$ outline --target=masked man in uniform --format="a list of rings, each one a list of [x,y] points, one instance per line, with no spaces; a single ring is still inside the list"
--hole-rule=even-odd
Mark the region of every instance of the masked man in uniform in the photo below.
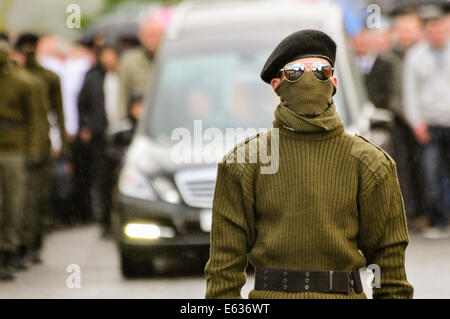
[[[261,73],[261,79],[272,86],[281,101],[275,111],[274,128],[266,133],[257,134],[234,147],[219,164],[213,203],[210,258],[206,266],[207,298],[241,298],[241,287],[246,283],[246,268],[249,261],[255,268],[255,288],[249,293],[249,298],[367,298],[362,288],[359,269],[370,264],[379,265],[381,280],[373,290],[373,298],[412,298],[413,290],[406,277],[404,261],[405,250],[409,242],[403,201],[398,182],[395,162],[387,153],[359,136],[347,135],[332,99],[337,89],[337,79],[333,75],[337,45],[328,35],[316,30],[303,30],[290,35],[278,45],[268,59]],[[267,161],[261,154],[279,154],[271,161],[278,161],[276,171],[263,171]]]

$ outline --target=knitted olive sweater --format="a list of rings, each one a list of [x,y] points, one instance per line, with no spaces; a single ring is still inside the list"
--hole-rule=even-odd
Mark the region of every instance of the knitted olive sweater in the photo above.
[[[402,197],[397,179],[395,162],[385,152],[358,136],[349,136],[340,121],[331,126],[317,125],[299,121],[279,105],[276,114],[275,128],[268,132],[249,139],[238,145],[219,163],[213,205],[210,258],[205,269],[207,284],[206,298],[241,298],[241,289],[246,281],[246,266],[249,261],[256,269],[265,267],[289,269],[351,271],[373,263],[381,267],[381,288],[373,288],[373,298],[412,298],[413,288],[407,281],[404,264],[404,252],[409,240]],[[366,298],[365,293],[355,294],[352,289],[350,294],[298,293],[252,290],[249,298]],[[278,171],[273,174],[261,174],[262,163],[258,155],[258,145],[263,139],[267,141],[267,149],[279,148]],[[239,154],[245,154],[246,163],[230,163],[230,157],[238,158]],[[269,137],[277,132],[280,138],[271,141]]]

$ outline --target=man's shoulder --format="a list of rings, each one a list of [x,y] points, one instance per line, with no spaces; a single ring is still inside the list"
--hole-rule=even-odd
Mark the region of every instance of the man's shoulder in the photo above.
[[[352,145],[350,155],[358,160],[362,164],[365,169],[367,169],[374,174],[377,178],[382,179],[385,175],[392,167],[396,165],[394,159],[384,150],[379,146],[373,143],[366,138],[356,134],[354,135],[348,135],[348,138],[352,141]]]
[[[222,159],[221,163],[239,163],[243,162],[248,163],[256,163],[258,160],[258,155],[262,152],[264,148],[270,147],[270,137],[273,133],[273,129],[270,130],[259,132],[250,136],[246,138],[242,141],[234,146],[232,148]]]
[[[27,69],[20,67],[16,66],[13,71],[13,74],[17,83],[21,85],[29,87],[35,89],[41,89],[44,84],[39,77],[32,73],[27,70]]]
[[[405,55],[405,59],[409,61],[419,61],[427,56],[429,52],[430,48],[429,49],[429,44],[425,42],[419,42],[413,46],[407,51]]]
[[[397,65],[397,64],[402,62],[402,58],[394,49],[390,49],[383,52],[377,57],[376,63],[380,63],[384,65],[389,65],[389,66],[393,65]]]
[[[57,84],[60,82],[60,78],[59,75],[52,71],[42,66],[41,67],[41,71],[44,76],[45,76],[47,81],[52,84]]]
[[[97,80],[100,76],[100,78],[102,77],[104,73],[99,65],[96,65],[94,66],[86,72],[85,79],[85,81]]]
[[[142,48],[138,47],[138,48],[129,49],[125,51],[121,59],[121,64],[123,65],[132,64],[140,60],[148,59],[145,54],[144,50]]]
[[[25,69],[21,67],[17,66],[13,66],[11,72],[11,76],[12,80],[18,83],[25,85],[33,84],[35,81],[35,79],[33,75]]]

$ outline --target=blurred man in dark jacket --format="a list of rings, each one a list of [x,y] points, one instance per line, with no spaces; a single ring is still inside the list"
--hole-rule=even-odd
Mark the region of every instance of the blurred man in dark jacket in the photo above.
[[[103,203],[100,190],[101,186],[102,164],[105,145],[105,135],[109,124],[118,118],[118,103],[119,81],[116,71],[119,59],[118,51],[114,46],[106,45],[101,48],[99,56],[99,63],[92,68],[86,75],[85,80],[78,99],[79,117],[79,131],[76,146],[74,150],[75,162],[75,199],[82,222],[90,221],[93,213],[98,220],[103,216]]]
[[[403,68],[404,56],[408,49],[422,39],[422,22],[415,9],[405,8],[395,12],[392,30],[395,42],[393,48],[380,54],[375,61],[367,81],[370,98],[376,107],[388,109],[394,113],[395,119],[395,124],[393,132],[393,156],[398,164],[398,172],[399,180],[404,198],[406,211],[409,218],[415,218],[420,216],[424,209],[422,206],[423,199],[421,195],[420,179],[418,174],[420,166],[418,162],[419,154],[419,149],[411,130],[404,117],[404,106],[402,97],[403,81]],[[419,220],[419,226],[422,226],[423,221]]]

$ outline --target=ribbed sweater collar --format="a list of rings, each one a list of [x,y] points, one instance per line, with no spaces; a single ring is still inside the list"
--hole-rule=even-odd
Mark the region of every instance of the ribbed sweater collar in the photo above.
[[[333,102],[324,113],[317,117],[312,118],[305,117],[296,113],[282,103],[279,104],[275,111],[275,119],[273,122],[273,126],[280,129],[280,134],[285,135],[289,137],[306,140],[307,139],[316,140],[327,139],[342,134],[344,130],[344,125],[337,112]]]

